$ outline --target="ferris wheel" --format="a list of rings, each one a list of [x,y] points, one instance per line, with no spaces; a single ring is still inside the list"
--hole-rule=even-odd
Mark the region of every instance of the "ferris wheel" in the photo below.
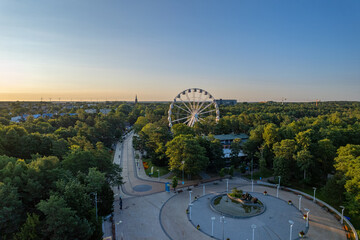
[[[182,91],[174,98],[174,100],[170,105],[168,113],[168,119],[170,128],[175,124],[179,123],[183,123],[191,127],[197,122],[203,121],[206,118],[212,116],[216,122],[220,119],[219,109],[214,97],[208,92],[202,89],[196,88],[193,88]]]

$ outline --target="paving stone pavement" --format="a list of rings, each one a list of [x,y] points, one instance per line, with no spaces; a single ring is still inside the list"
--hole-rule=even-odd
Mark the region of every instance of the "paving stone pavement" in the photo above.
[[[279,194],[279,198],[283,199],[284,205],[275,206],[271,205],[267,205],[267,211],[275,217],[266,221],[261,220],[262,215],[250,218],[238,221],[238,224],[225,224],[225,228],[228,233],[225,237],[232,237],[229,239],[251,239],[249,234],[245,235],[240,233],[251,231],[250,225],[254,223],[262,228],[255,239],[257,240],[276,239],[289,239],[289,235],[290,231],[290,225],[288,222],[290,219],[294,221],[293,239],[297,239],[299,231],[303,229],[296,226],[304,226],[305,220],[301,219],[301,214],[296,209],[298,206],[298,196],[290,192],[280,190]],[[194,216],[194,225],[189,221],[188,216],[185,212],[188,207],[189,201],[189,193],[185,192],[177,195],[169,200],[163,207],[161,214],[161,221],[166,232],[173,239],[214,239],[195,228],[197,224],[204,226],[205,231],[211,222],[210,215],[216,217],[217,229],[213,232],[218,232],[214,237],[222,238],[221,227],[218,214],[214,213],[207,216],[201,208],[197,213],[196,206],[192,209]],[[311,210],[310,215],[310,226],[307,235],[307,239],[313,239],[346,240],[345,233],[336,218],[311,201],[306,199],[302,199],[302,206]],[[206,185],[206,194],[221,192],[227,189],[224,181],[216,185],[210,184]],[[237,179],[229,182],[229,189],[238,185],[242,189],[250,192],[251,186],[245,180]],[[278,202],[282,200],[276,199],[276,189],[255,185],[253,191],[262,193],[266,190],[271,197]],[[200,187],[193,190],[192,195],[192,201],[197,196],[202,196],[202,188]],[[292,212],[298,213],[289,217],[287,208],[292,208]],[[293,206],[286,205],[287,200],[292,200]],[[273,228],[276,220],[281,228]],[[200,222],[205,222],[206,217],[209,222],[200,224]],[[265,212],[262,216],[267,216]],[[198,220],[196,216],[200,216]]]
[[[193,210],[193,221],[189,221],[186,211],[189,203],[189,193],[184,186],[184,192],[177,194],[164,192],[164,182],[148,181],[137,176],[145,173],[137,170],[132,145],[132,137],[130,133],[122,144],[118,143],[115,154],[114,162],[120,164],[123,169],[123,175],[125,183],[120,189],[114,188],[115,195],[114,210],[114,219],[116,235],[116,239],[136,240],[147,239],[161,240],[170,239],[215,239],[208,236],[211,222],[209,216],[216,215],[215,237],[222,239],[222,226],[219,222],[219,216],[212,212],[205,212],[200,208],[207,208],[206,204],[196,210],[195,205],[201,201],[195,203]],[[305,222],[301,217],[301,213],[296,210],[298,206],[298,195],[280,190],[279,196],[283,201],[283,209],[273,208],[271,204],[267,204],[268,217],[274,215],[274,220],[277,211],[280,215],[276,218],[282,219],[278,229],[271,226],[274,222],[269,219],[265,221],[254,217],[239,223],[226,218],[225,233],[236,233],[228,236],[232,239],[251,239],[249,233],[249,225],[255,223],[258,227],[255,237],[256,240],[266,240],[261,236],[268,236],[268,239],[290,239],[284,235],[290,232],[289,228],[287,208],[291,207],[295,215],[291,219],[295,221],[293,235],[295,240],[300,229],[296,228]],[[310,209],[310,227],[307,233],[307,239],[326,240],[345,240],[346,236],[339,221],[333,216],[309,200],[302,198],[302,206]],[[226,181],[217,181],[205,184],[206,194],[213,194],[226,191]],[[247,180],[239,178],[235,178],[229,181],[229,189],[238,186],[245,191],[251,191],[251,186]],[[254,192],[262,193],[266,190],[274,201],[282,201],[276,198],[276,189],[259,185],[254,185]],[[200,186],[192,189],[192,202],[198,196],[202,196],[204,187]],[[111,232],[111,223],[108,221],[104,223],[105,237]],[[123,200],[123,209],[119,210],[119,195]],[[294,206],[285,205],[288,200],[292,200]],[[197,224],[201,226],[200,230],[195,229]],[[140,191],[135,191],[139,185]],[[152,186],[150,189],[143,186]],[[194,184],[194,181],[187,184]],[[205,219],[209,220],[205,224]]]
[[[117,239],[180,239],[215,239],[196,229],[194,225],[188,218],[186,212],[189,202],[189,192],[185,191],[179,194],[169,193],[163,192],[140,197],[132,197],[124,198],[123,203],[123,210],[119,210],[119,206],[115,204],[115,220]],[[346,240],[345,234],[336,218],[311,201],[303,198],[302,201],[302,206],[310,209],[310,227],[307,234],[307,239],[328,240]],[[230,235],[225,235],[231,239],[250,239],[248,233],[250,231],[249,226],[253,223],[257,225],[259,232],[255,232],[256,240],[275,239],[289,239],[286,233],[289,233],[288,211],[280,211],[280,218],[284,218],[283,222],[279,222],[281,234],[277,233],[278,230],[273,230],[265,224],[273,224],[269,218],[269,222],[258,220],[254,217],[237,224],[230,224],[229,218],[225,218],[228,222],[225,226],[225,232],[247,232],[247,235],[243,234],[234,234],[235,238]],[[280,190],[279,197],[284,201],[283,209],[291,208],[292,212],[300,214],[298,215],[290,219],[295,221],[293,234],[295,240],[299,231],[296,227],[306,222],[301,218],[301,214],[296,209],[298,206],[298,196],[292,193]],[[226,184],[224,180],[216,185],[212,183],[206,184],[206,194],[214,194],[226,190]],[[238,186],[245,191],[251,191],[251,185],[246,181],[239,179],[229,182],[229,190],[233,187]],[[276,199],[276,189],[255,185],[253,191],[262,193],[266,190],[270,196],[275,201],[283,201]],[[193,222],[196,224],[196,215],[209,219],[207,224],[210,224],[210,218],[199,209],[198,213],[194,206],[192,214],[194,214]],[[192,202],[197,196],[201,197],[204,189],[200,186],[192,189]],[[219,215],[211,212],[210,216],[216,216],[216,225],[215,232],[221,233],[221,226],[219,222]],[[292,200],[293,206],[286,205],[287,200]],[[272,212],[277,210],[268,210],[273,206],[267,204],[267,211]],[[206,224],[203,223],[199,225],[205,230]],[[259,238],[264,235],[268,236],[268,238]],[[222,238],[218,233],[215,237]],[[265,235],[264,231],[269,231]],[[262,235],[259,234],[263,231]]]
[[[166,240],[170,238],[168,238],[160,225],[159,216],[160,209],[167,199],[173,195],[173,193],[162,192],[162,193],[139,197],[127,198],[123,200],[123,209],[119,211],[119,206],[115,206],[115,212],[118,214],[115,214],[116,232],[117,239],[135,240],[139,239],[150,240],[155,239],[162,240]]]
[[[217,196],[217,194],[209,194],[204,196],[193,202],[192,211],[192,224],[195,226],[201,226],[200,230],[206,234],[211,235],[211,217],[215,217],[216,221],[214,224],[214,238],[222,239],[223,233],[225,239],[252,239],[252,230],[251,225],[256,224],[255,239],[268,240],[288,239],[290,234],[290,225],[288,221],[291,220],[295,222],[292,228],[292,233],[295,239],[300,231],[306,231],[305,222],[302,214],[294,205],[290,205],[285,201],[269,195],[265,196],[263,194],[250,192],[253,197],[257,197],[266,207],[264,213],[252,217],[244,218],[237,218],[225,217],[226,224],[220,223],[220,218],[222,215],[213,211],[210,207],[210,202],[213,197]]]

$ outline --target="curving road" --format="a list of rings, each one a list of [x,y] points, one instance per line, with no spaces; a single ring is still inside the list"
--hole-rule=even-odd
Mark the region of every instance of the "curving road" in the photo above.
[[[123,170],[123,181],[125,182],[120,189],[116,188],[113,189],[116,194],[114,205],[114,218],[116,239],[129,239],[133,240],[140,239],[168,239],[162,229],[159,218],[159,213],[162,206],[169,197],[170,193],[164,192],[164,183],[152,180],[143,180],[147,178],[143,169],[144,168],[137,169],[136,163],[134,157],[134,152],[132,144],[133,133],[131,131],[125,138],[123,142],[117,144],[114,156],[114,162],[120,165]],[[123,200],[122,210],[120,210],[119,203],[119,195]]]
[[[123,171],[123,175],[124,183],[121,188],[123,193],[129,196],[142,196],[160,192],[164,191],[165,187],[163,182],[151,181],[142,179],[138,176],[138,172],[136,164],[134,157],[134,151],[132,143],[133,133],[132,132],[125,136],[123,143],[118,143],[116,149],[114,157],[114,162],[118,164],[122,167]]]

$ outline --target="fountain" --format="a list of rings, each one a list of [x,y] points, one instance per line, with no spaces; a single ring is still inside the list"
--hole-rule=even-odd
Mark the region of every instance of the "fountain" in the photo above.
[[[241,190],[234,188],[230,194],[224,194],[218,195],[213,198],[210,203],[211,208],[215,211],[223,215],[230,217],[237,218],[241,218],[252,217],[260,214],[264,212],[266,208],[264,204],[256,198],[252,197],[249,193],[243,194]]]

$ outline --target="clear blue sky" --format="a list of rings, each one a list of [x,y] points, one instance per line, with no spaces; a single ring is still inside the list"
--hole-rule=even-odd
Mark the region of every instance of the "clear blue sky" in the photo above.
[[[288,101],[339,100],[360,100],[360,0],[232,0],[100,0],[96,1],[64,0],[36,0],[32,1],[2,0],[0,4],[0,100],[40,100],[40,98],[92,100],[132,100],[137,93],[139,100],[170,100],[183,89],[194,87],[206,89],[217,98],[232,98],[242,101],[280,100],[284,96]]]

